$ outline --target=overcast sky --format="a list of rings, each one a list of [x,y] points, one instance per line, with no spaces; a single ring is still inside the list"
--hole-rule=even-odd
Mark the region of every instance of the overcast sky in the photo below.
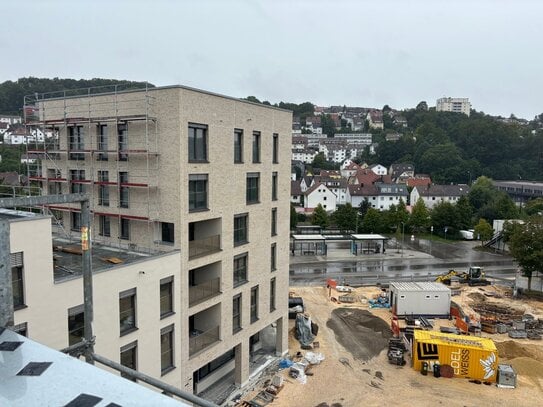
[[[255,96],[262,100],[297,102],[310,101],[319,105],[344,105],[378,107],[388,104],[394,108],[413,107],[423,99],[431,106],[442,96],[469,97],[474,109],[487,113],[508,116],[512,114],[530,119],[543,111],[543,1],[459,0],[375,0],[371,1],[283,0],[144,0],[1,0],[2,22],[0,26],[0,48],[2,56],[0,82],[26,76],[74,78],[90,78],[97,77],[148,81],[156,85],[182,84],[237,97]]]

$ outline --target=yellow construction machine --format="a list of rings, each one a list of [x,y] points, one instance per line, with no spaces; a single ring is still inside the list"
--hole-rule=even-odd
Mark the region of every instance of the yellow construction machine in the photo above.
[[[448,273],[440,275],[436,278],[435,282],[440,282],[446,285],[450,285],[453,278],[460,283],[466,283],[470,286],[484,286],[489,285],[492,283],[484,277],[484,272],[482,267],[476,266],[470,266],[467,272],[461,272],[451,269]]]

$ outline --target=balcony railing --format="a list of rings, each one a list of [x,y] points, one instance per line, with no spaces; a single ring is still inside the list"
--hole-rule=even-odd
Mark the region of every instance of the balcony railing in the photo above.
[[[189,344],[189,356],[192,356],[204,349],[212,345],[220,340],[219,333],[220,326],[216,326],[204,332],[198,331],[200,330],[195,330],[190,333]]]
[[[200,284],[193,286],[189,287],[189,305],[191,306],[196,304],[202,301],[217,295],[220,293],[220,278],[215,278]]]
[[[203,256],[217,252],[221,250],[220,245],[220,235],[215,235],[206,238],[197,240],[189,241],[189,259]]]

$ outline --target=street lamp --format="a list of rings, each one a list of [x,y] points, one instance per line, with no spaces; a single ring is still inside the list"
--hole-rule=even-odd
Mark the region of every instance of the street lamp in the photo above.
[[[432,255],[432,248],[433,232],[434,228],[432,225],[430,229],[431,233],[430,246],[430,255]]]
[[[405,223],[403,222],[401,222],[402,226],[402,243],[401,247],[402,247],[401,257],[403,257],[404,251],[404,231]]]
[[[448,227],[445,227],[444,230],[444,235],[446,241],[446,236],[448,229]]]

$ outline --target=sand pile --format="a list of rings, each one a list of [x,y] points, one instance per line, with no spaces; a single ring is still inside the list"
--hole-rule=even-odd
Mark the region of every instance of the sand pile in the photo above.
[[[521,377],[526,377],[541,389],[541,379],[543,379],[543,363],[540,362],[529,357],[520,357],[510,360],[508,363],[512,365],[517,374]]]
[[[327,327],[333,330],[337,341],[351,353],[355,359],[366,361],[371,359],[376,356],[384,349],[388,346],[388,340],[392,335],[389,325],[382,319],[365,310],[353,308],[339,308],[332,311],[331,317],[327,322]]]
[[[482,294],[478,292],[474,292],[467,295],[472,300],[477,303],[480,303],[486,301],[486,297]]]
[[[522,357],[531,357],[533,353],[525,349],[525,345],[521,345],[514,341],[506,341],[504,342],[495,342],[496,347],[498,351],[498,354],[500,358],[508,359],[512,359]]]

